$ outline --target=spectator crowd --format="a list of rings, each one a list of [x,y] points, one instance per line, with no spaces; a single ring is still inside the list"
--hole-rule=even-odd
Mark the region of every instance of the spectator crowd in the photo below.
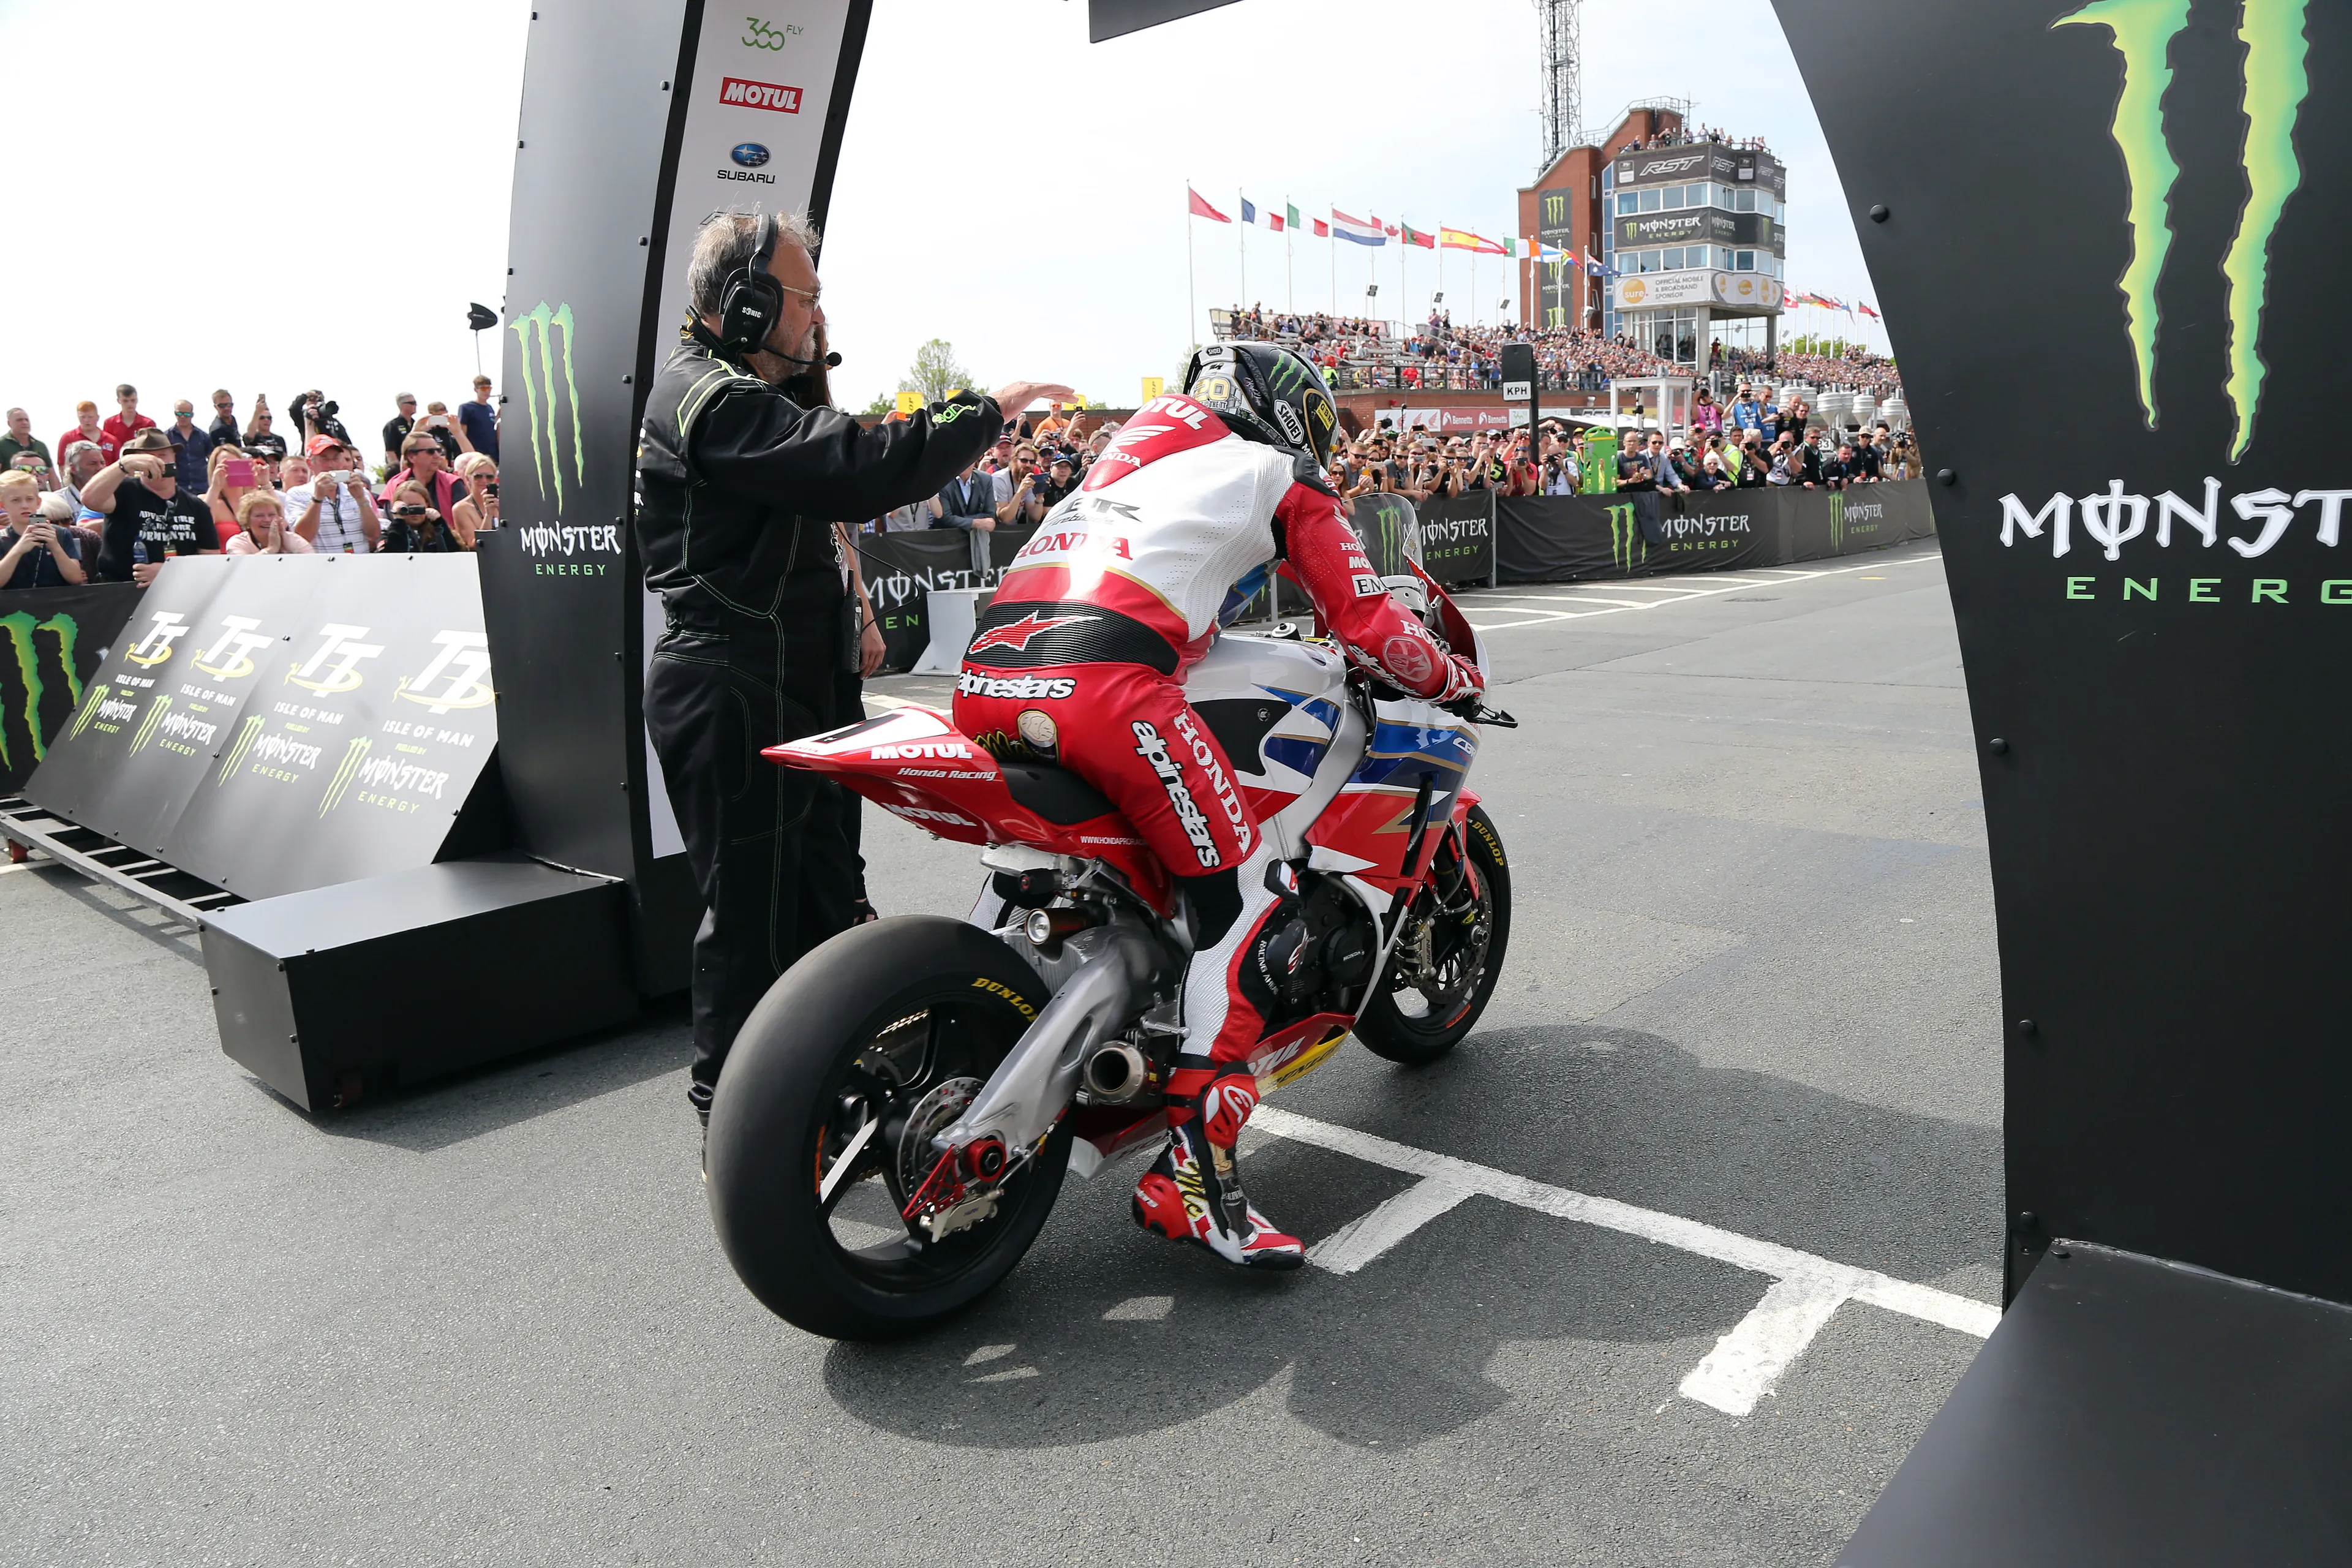
[[[25,408],[9,408],[0,444],[0,589],[147,581],[174,554],[400,553],[468,551],[482,531],[499,526],[499,414],[488,376],[475,377],[472,398],[452,407],[401,393],[371,452],[339,421],[340,406],[314,388],[294,398],[282,430],[265,396],[257,396],[242,420],[229,390],[211,394],[211,419],[200,422],[192,399],[177,399],[167,425],[141,411],[138,389],[127,383],[114,388],[115,413],[101,420],[94,400],[79,404],[75,424],[52,442],[38,437]]]
[[[1501,385],[1500,352],[1505,343],[1532,343],[1542,390],[1603,392],[1611,379],[1688,375],[1690,367],[1638,346],[1631,338],[1567,328],[1455,326],[1448,311],[1436,312],[1400,336],[1385,322],[1314,313],[1269,312],[1262,305],[1216,313],[1236,337],[1285,342],[1297,348],[1318,365],[1334,390],[1496,390]],[[1710,346],[1710,364],[1730,374],[1767,375],[1824,386],[1866,390],[1880,399],[1901,391],[1901,382],[1893,362],[1851,347],[1843,357],[1781,352],[1774,355],[1727,346],[1717,341]]]

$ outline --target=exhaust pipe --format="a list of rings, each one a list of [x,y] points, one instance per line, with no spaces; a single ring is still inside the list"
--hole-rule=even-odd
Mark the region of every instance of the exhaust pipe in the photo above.
[[[1142,1054],[1132,1045],[1120,1040],[1105,1046],[1087,1058],[1083,1076],[1091,1098],[1100,1103],[1121,1104],[1132,1100],[1143,1088],[1148,1077],[1148,1065]]]

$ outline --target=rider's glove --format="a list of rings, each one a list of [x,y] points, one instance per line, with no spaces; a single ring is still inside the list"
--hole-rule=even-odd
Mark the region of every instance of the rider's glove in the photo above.
[[[1457,656],[1448,656],[1448,680],[1445,688],[1429,700],[1441,705],[1454,703],[1475,699],[1484,691],[1483,678],[1475,667]]]

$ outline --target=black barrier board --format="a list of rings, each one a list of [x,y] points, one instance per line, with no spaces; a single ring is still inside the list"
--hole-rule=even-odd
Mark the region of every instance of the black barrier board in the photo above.
[[[495,709],[474,561],[466,555],[178,557],[159,574],[88,688],[82,705],[26,790],[34,803],[247,898],[261,899],[433,862],[497,744]]]
[[[921,657],[930,640],[928,595],[934,589],[968,589],[993,585],[984,579],[1001,575],[1002,567],[975,570],[973,543],[964,531],[942,529],[853,535],[868,596],[886,641],[885,668],[907,670]],[[1026,534],[1006,542],[1016,552]]]
[[[1609,497],[1499,497],[1496,501],[1496,547],[1501,580],[1507,583],[1551,582],[1633,575],[1662,569],[1651,564],[1654,554],[1663,562],[1660,499],[1654,492],[1623,492]]]
[[[1658,573],[1716,571],[1769,564],[1780,557],[1779,507],[1766,489],[1752,488],[1746,490],[1722,490],[1675,497],[1672,507],[1661,505],[1654,542],[1644,533],[1642,571]]]
[[[1454,497],[1433,497],[1418,504],[1417,510],[1422,531],[1423,567],[1441,584],[1484,584],[1492,579],[1495,570],[1495,492],[1483,490]]]
[[[0,598],[0,795],[15,795],[46,755],[49,743],[71,723],[85,690],[143,591],[131,584],[94,584],[86,586],[10,592]]]
[[[2352,735],[2327,709],[2327,683],[2352,642],[2352,554],[2343,541],[2340,337],[2308,318],[2336,289],[2352,223],[2352,7],[2298,0],[2128,6],[2042,0],[1888,7],[1852,0],[1777,0],[1826,135],[1913,398],[1921,450],[1952,482],[1932,489],[1977,735],[2002,963],[2011,1288],[2054,1233],[2188,1262],[2294,1291],[2352,1301],[2352,1142],[2341,1127],[2352,1084],[2342,1016],[2352,838],[2327,826],[2352,790]],[[2015,235],[1987,222],[2028,171],[2034,188],[2065,195],[2035,209],[2032,287],[2005,292],[1996,312],[1955,307],[2015,265]],[[2062,431],[2026,433],[2016,419],[2021,344],[2037,364],[2064,368]]]
[[[215,750],[251,693],[251,679],[222,677],[220,669],[239,668],[253,650],[240,639],[258,633],[221,625],[212,612],[243,561],[233,557],[182,557],[171,559],[149,586],[85,689],[80,706],[26,787],[27,799],[77,824],[156,856]],[[243,591],[253,604],[224,612],[235,616],[261,604],[265,575],[243,579]]]

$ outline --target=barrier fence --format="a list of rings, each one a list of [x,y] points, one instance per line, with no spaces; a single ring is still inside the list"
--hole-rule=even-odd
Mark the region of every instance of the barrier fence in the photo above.
[[[10,592],[0,604],[0,797],[16,794],[69,724],[85,690],[141,596],[142,588],[129,584],[94,585]]]

